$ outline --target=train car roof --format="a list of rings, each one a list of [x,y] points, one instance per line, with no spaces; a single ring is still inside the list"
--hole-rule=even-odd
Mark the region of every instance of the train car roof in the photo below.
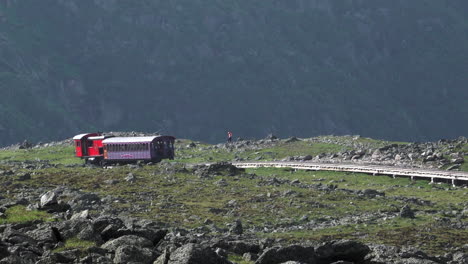
[[[91,136],[93,137],[88,137],[89,140],[97,140],[104,139],[107,137],[105,136]]]
[[[83,133],[85,134],[80,134],[73,137],[73,140],[80,140],[84,137],[89,136],[99,136],[99,134],[97,133]]]
[[[145,137],[115,137],[104,139],[103,142],[105,144],[130,143],[146,143],[153,142],[154,140],[167,138],[174,139],[174,137],[170,136],[147,136]]]

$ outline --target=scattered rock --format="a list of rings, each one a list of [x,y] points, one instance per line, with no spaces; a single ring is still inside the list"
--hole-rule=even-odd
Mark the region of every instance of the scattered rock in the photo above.
[[[410,205],[405,205],[405,206],[401,208],[400,213],[400,217],[405,218],[415,218],[415,214],[414,213],[409,206]]]
[[[235,221],[232,225],[229,231],[232,235],[233,234],[241,235],[243,232],[242,222],[239,219]]]
[[[188,243],[178,248],[172,253],[171,253],[167,264],[228,264],[232,264],[231,262],[215,253],[213,250],[207,247],[192,243]]]
[[[88,219],[90,218],[89,214],[89,210],[86,210],[82,211],[83,212],[73,214],[73,217],[72,215],[71,220],[82,219]]]
[[[31,174],[29,173],[26,173],[19,175],[17,178],[18,181],[23,181],[30,180],[31,178]]]
[[[126,181],[132,183],[136,182],[136,178],[133,173],[128,173],[128,174],[125,179]]]
[[[40,206],[43,207],[57,204],[57,196],[55,192],[53,191],[48,191],[48,192],[42,195],[40,199]]]
[[[271,140],[276,140],[279,138],[273,134],[268,134],[266,138],[264,139]]]
[[[292,137],[287,139],[286,138],[285,143],[290,143],[300,141],[299,139],[295,137]]]
[[[228,186],[228,184],[226,180],[225,179],[221,179],[213,183],[216,185],[222,187]]]
[[[201,177],[209,177],[211,176],[225,174],[229,176],[237,175],[246,171],[243,169],[238,168],[230,163],[226,162],[218,162],[220,163],[216,163],[208,165],[199,165],[195,167],[194,168],[194,172],[195,174],[200,176]]]
[[[119,264],[135,263],[150,264],[154,261],[156,257],[153,251],[147,248],[142,248],[132,245],[124,245],[118,247],[115,251],[114,263]]]
[[[275,247],[266,249],[259,257],[255,264],[276,264],[283,263],[289,261],[296,261],[306,263],[313,264],[317,263],[317,257],[315,251],[313,247],[305,247],[298,245],[292,245],[285,247]]]
[[[29,142],[28,140],[25,140],[20,144],[19,149],[29,149],[33,147],[34,146],[30,143]]]

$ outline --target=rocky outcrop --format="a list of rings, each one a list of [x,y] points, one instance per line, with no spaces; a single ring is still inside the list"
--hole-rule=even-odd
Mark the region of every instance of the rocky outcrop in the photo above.
[[[257,264],[292,263],[312,264],[341,263],[460,263],[468,263],[468,256],[461,249],[448,255],[436,257],[412,248],[399,248],[380,245],[366,245],[360,242],[347,240],[330,241],[319,245],[301,244],[287,245],[271,240],[260,240],[248,234],[244,234],[241,221],[237,221],[232,224],[230,229],[225,229],[219,236],[201,235],[199,229],[187,230],[174,228],[169,232],[153,221],[99,214],[93,216],[87,210],[70,214],[56,213],[58,222],[31,222],[23,224],[10,224],[0,225],[0,263],[115,263],[204,264],[232,263],[226,258],[233,253]],[[63,247],[69,240],[77,240],[92,242],[91,246],[81,249],[54,251]],[[384,196],[383,193],[368,189],[361,194],[371,197]],[[60,201],[60,196],[48,193],[42,201]],[[277,182],[281,184],[301,185],[300,181]],[[57,190],[54,193],[73,193],[66,189]],[[85,201],[80,202],[73,198],[73,204],[87,205]],[[78,194],[85,200],[93,195]],[[18,201],[24,204],[28,201]]]
[[[317,260],[317,256],[315,253],[314,247],[306,247],[298,245],[290,245],[292,246],[282,247],[268,248],[263,252],[255,263],[256,264],[277,264],[289,261],[297,261],[301,263],[314,264],[318,263]]]
[[[233,264],[225,258],[215,253],[215,251],[208,247],[192,243],[187,244],[182,246],[178,248],[170,254],[167,264]]]

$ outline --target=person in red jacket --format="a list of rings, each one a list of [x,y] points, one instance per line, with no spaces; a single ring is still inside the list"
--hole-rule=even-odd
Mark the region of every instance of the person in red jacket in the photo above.
[[[228,131],[227,134],[228,135],[227,142],[230,143],[232,142],[232,134],[233,136],[232,132]]]

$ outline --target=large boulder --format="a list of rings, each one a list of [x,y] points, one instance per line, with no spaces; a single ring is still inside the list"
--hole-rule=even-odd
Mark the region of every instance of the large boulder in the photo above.
[[[92,241],[96,242],[98,244],[102,244],[103,242],[102,238],[94,229],[92,225],[93,224],[88,223],[77,235],[76,237],[79,239],[83,240]]]
[[[83,219],[90,219],[89,210],[86,210],[73,214],[71,218],[70,219],[70,220]]]
[[[313,264],[317,263],[317,257],[315,251],[313,247],[306,247],[298,245],[292,245],[287,247],[275,247],[266,249],[261,255],[255,263],[256,264],[277,264],[289,261],[295,261],[307,264]]]
[[[96,232],[92,225],[90,221],[85,219],[75,219],[73,220],[68,220],[60,222],[55,225],[60,235],[61,239],[66,240],[70,238],[75,237],[84,230],[92,230],[92,232]]]
[[[145,227],[147,228],[139,228],[132,230],[129,231],[130,234],[140,236],[145,238],[149,240],[154,244],[157,244],[160,240],[164,238],[167,233],[167,230],[163,229],[153,228]]]
[[[97,194],[93,193],[78,193],[80,194],[76,194],[74,198],[69,201],[68,202],[68,203],[71,207],[73,211],[77,212],[79,211],[83,211],[89,209],[94,209],[99,205],[101,204],[101,200],[99,196]]]
[[[359,263],[363,261],[366,255],[370,252],[370,248],[364,244],[360,242],[347,240],[336,241],[330,242],[320,246],[316,249],[316,253],[321,262],[326,261],[324,262],[343,261],[349,261]]]
[[[117,248],[115,252],[114,263],[119,264],[136,263],[147,264],[152,264],[156,257],[155,252],[147,248],[142,248],[131,245],[127,246],[124,245]]]
[[[118,231],[124,228],[125,228],[124,222],[119,218],[112,217],[106,216],[100,216],[92,221],[92,224],[96,232],[100,234],[103,240],[106,241],[117,238],[124,235],[129,235],[129,233],[120,231]]]
[[[138,248],[148,248],[153,247],[153,242],[143,237],[141,237],[133,235],[126,235],[115,239],[111,240],[102,245],[101,248],[107,249],[108,250],[113,251],[117,250],[118,247],[123,246],[134,246]]]
[[[37,244],[37,240],[36,240],[30,236],[24,233],[14,229],[10,227],[7,227],[1,235],[1,239],[5,242],[12,244],[19,244],[22,246],[34,246]]]
[[[101,237],[102,237],[104,241],[107,241],[118,238],[125,235],[131,235],[131,234],[129,230],[125,228],[121,228],[117,225],[113,224],[109,224],[101,233]]]
[[[219,162],[214,164],[206,165],[200,165],[196,167],[194,167],[195,171],[195,174],[199,175],[201,177],[206,177],[214,175],[222,175],[220,174],[234,175],[245,172],[245,169],[239,168],[235,166],[228,162]]]
[[[231,262],[215,253],[211,248],[202,246],[197,244],[190,243],[178,248],[171,254],[167,263],[168,264],[232,264]]]
[[[42,195],[40,199],[40,206],[43,207],[54,205],[58,203],[57,198],[57,194],[53,191],[48,191],[48,192]]]
[[[52,227],[48,224],[43,224],[41,225],[40,225],[35,229],[26,232],[26,234],[39,242],[48,243],[55,243],[61,240],[59,232],[55,227]]]

